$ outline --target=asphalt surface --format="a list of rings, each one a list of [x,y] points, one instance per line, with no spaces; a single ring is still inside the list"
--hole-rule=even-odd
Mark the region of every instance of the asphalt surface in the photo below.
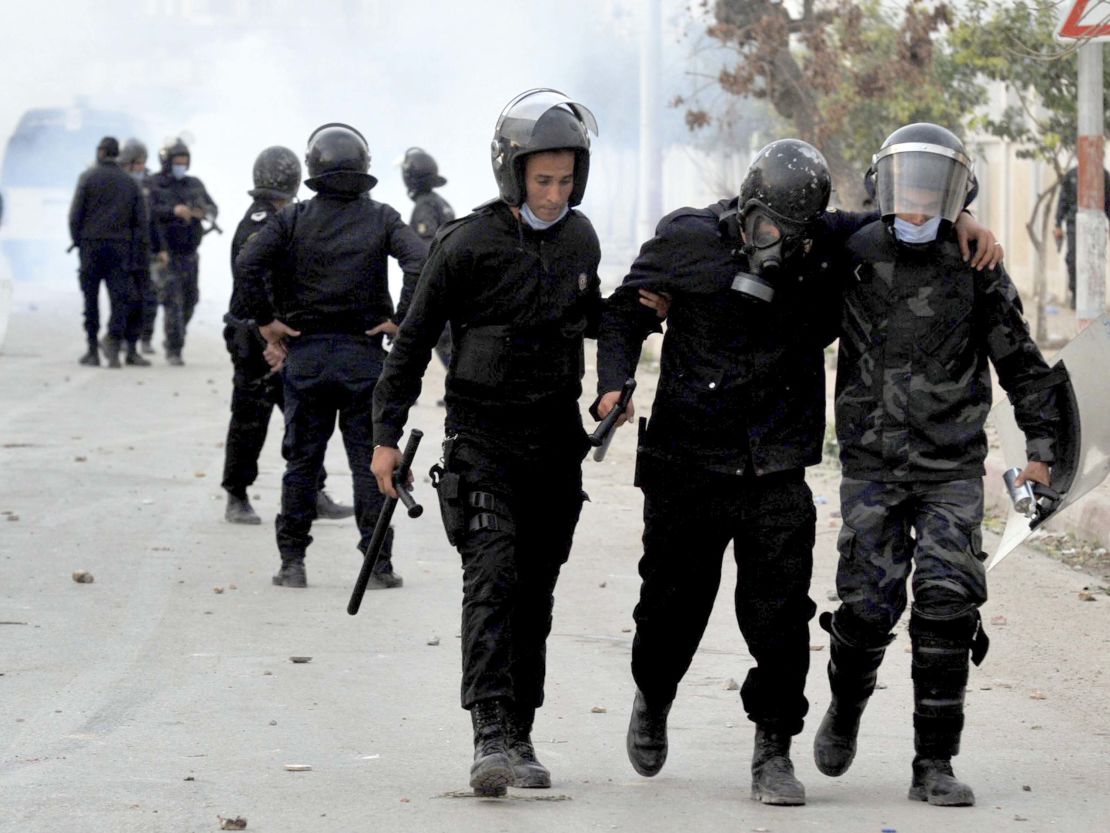
[[[670,716],[670,760],[656,779],[639,778],[626,760],[623,742],[634,688],[628,668],[640,530],[640,495],[632,486],[633,432],[621,429],[604,463],[586,462],[587,506],[558,590],[546,702],[533,737],[555,780],[551,791],[512,791],[507,801],[465,798],[471,745],[468,716],[458,707],[460,573],[457,556],[446,543],[425,477],[441,436],[442,411],[435,407],[443,372],[434,365],[411,423],[428,434],[418,460],[417,495],[429,509],[419,521],[399,517],[395,563],[406,587],[369,593],[357,618],[344,611],[359,564],[353,522],[318,522],[308,560],[309,589],[300,592],[270,585],[277,562],[271,523],[280,495],[280,420],[275,418],[251,500],[266,522],[258,528],[225,524],[220,480],[231,372],[219,335],[219,303],[204,301],[190,330],[185,367],[111,370],[77,367],[82,345],[77,292],[16,301],[0,363],[0,761],[0,831],[207,831],[220,829],[219,817],[243,817],[253,831],[749,831],[916,832],[1105,830],[1110,811],[1106,774],[1110,753],[1110,599],[1103,579],[1022,548],[991,573],[991,599],[983,611],[993,644],[983,667],[972,670],[963,750],[955,772],[977,790],[974,809],[936,808],[907,800],[912,743],[908,640],[903,628],[887,655],[878,690],[864,719],[858,757],[845,777],[826,779],[813,766],[810,743],[827,701],[825,634],[812,626],[811,716],[795,747],[795,767],[809,794],[805,808],[768,808],[749,800],[752,733],[730,681],[741,682],[751,663],[730,610],[735,569],[728,564],[714,616]],[[809,471],[819,515],[813,598],[830,610],[839,523],[836,468],[824,465]],[[350,501],[349,472],[338,441],[327,458],[332,495]],[[654,380],[645,367],[636,401],[646,412]],[[77,569],[92,573],[93,583],[74,582]]]

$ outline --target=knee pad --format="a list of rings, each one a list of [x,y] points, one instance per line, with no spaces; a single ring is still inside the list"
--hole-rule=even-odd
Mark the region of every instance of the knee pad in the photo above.
[[[972,662],[977,666],[981,664],[989,648],[989,638],[984,631],[979,610],[964,600],[962,609],[954,613],[927,611],[922,609],[919,602],[915,602],[911,611],[909,630],[915,653],[920,649],[959,649],[970,652]]]
[[[848,607],[841,605],[835,613],[823,612],[818,619],[821,628],[830,634],[833,640],[849,647],[868,650],[881,648],[885,649],[894,639],[894,634],[879,627],[857,616]]]

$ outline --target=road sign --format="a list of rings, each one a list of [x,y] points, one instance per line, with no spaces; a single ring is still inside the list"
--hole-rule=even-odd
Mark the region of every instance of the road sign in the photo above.
[[[1068,0],[1059,6],[1063,14],[1062,21],[1056,33],[1059,39],[1091,41],[1110,41],[1110,0]]]

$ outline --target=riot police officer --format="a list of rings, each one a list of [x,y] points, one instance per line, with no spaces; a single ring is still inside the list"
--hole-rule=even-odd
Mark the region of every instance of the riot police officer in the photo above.
[[[99,366],[97,334],[99,329],[99,289],[102,281],[108,289],[111,312],[106,335],[99,344],[111,368],[120,368],[119,352],[126,336],[126,323],[132,304],[132,272],[134,262],[145,261],[148,244],[146,217],[140,187],[118,165],[119,148],[118,139],[109,136],[102,139],[97,147],[96,164],[79,177],[69,213],[69,228],[73,244],[80,252],[80,282],[85,301],[84,315],[88,350],[80,360],[80,365]]]
[[[439,174],[437,163],[429,153],[418,147],[411,147],[406,152],[401,165],[403,180],[410,198],[415,203],[408,225],[430,245],[440,227],[455,219],[455,213],[449,203],[433,189],[444,186],[447,180]],[[435,348],[436,354],[446,369],[449,365],[451,352],[450,329],[446,326]],[[411,300],[411,287],[406,287],[402,294],[398,312],[401,322]]]
[[[307,185],[318,194],[310,200],[285,206],[265,223],[244,246],[234,263],[244,308],[257,325],[276,363],[284,361],[285,434],[282,448],[287,464],[283,480],[281,513],[276,518],[277,543],[282,563],[273,583],[287,587],[306,587],[304,561],[316,508],[319,474],[337,417],[352,472],[360,549],[365,553],[384,499],[370,472],[372,452],[371,398],[384,360],[383,337],[397,332],[387,278],[387,257],[396,257],[409,280],[419,272],[427,253],[426,245],[406,226],[394,208],[371,199],[368,193],[378,180],[369,174],[370,152],[364,136],[351,126],[330,122],[316,129],[309,138],[306,157]],[[390,543],[382,551],[371,587],[398,587],[403,583],[392,567]]]
[[[475,749],[469,782],[478,795],[501,795],[507,786],[549,787],[551,773],[537,760],[530,737],[536,710],[544,701],[545,644],[552,625],[553,593],[561,567],[567,560],[582,504],[581,463],[588,445],[577,404],[584,372],[583,337],[594,333],[600,309],[598,240],[590,222],[574,208],[583,199],[589,172],[589,133],[597,131],[594,117],[584,106],[551,89],[531,89],[511,100],[495,126],[492,161],[500,196],[440,230],[375,394],[375,448],[373,470],[383,491],[393,495],[392,475],[401,458],[397,446],[432,351],[446,323],[451,326],[454,350],[446,382],[446,442],[437,480],[446,533],[461,555],[463,571],[462,706],[471,712]]]
[[[125,364],[149,367],[150,362],[139,354],[138,343],[143,342],[145,352],[153,352],[149,342],[157,307],[157,295],[152,279],[152,272],[155,262],[150,255],[161,250],[158,240],[158,229],[150,214],[150,176],[146,168],[148,158],[147,147],[139,139],[129,138],[120,150],[119,166],[136,181],[142,193],[148,233],[150,241],[147,257],[139,256],[139,262],[133,263],[131,273],[132,297],[125,327],[127,349]],[[148,319],[150,330],[146,330]]]
[[[960,749],[969,658],[979,665],[988,648],[978,609],[987,599],[985,556],[981,551],[984,461],[988,444],[983,428],[991,400],[990,360],[1024,430],[1029,463],[1019,478],[1047,484],[1055,455],[1058,414],[1053,376],[1029,334],[1016,288],[1001,267],[977,272],[962,263],[952,225],[972,197],[971,161],[960,139],[941,126],[923,123],[904,126],[887,137],[871,171],[881,217],[855,233],[846,244],[850,281],[844,296],[836,387],[836,425],[843,471],[837,585],[841,606],[819,620],[830,635],[829,679],[833,698],[814,740],[815,761],[823,774],[840,776],[854,758],[860,720],[895,625],[907,606],[907,584],[912,570],[913,600],[909,625],[914,696],[914,755],[909,798],[949,807],[974,804],[973,789],[956,779],[950,762]]]
[[[159,242],[162,246],[164,267],[159,276],[159,300],[163,307],[166,357],[170,365],[183,366],[182,352],[187,327],[199,298],[199,264],[198,249],[206,231],[202,221],[214,223],[218,210],[200,179],[187,175],[191,162],[190,150],[181,139],[175,139],[160,150],[161,172],[153,179],[150,199],[152,216],[158,227]]]
[[[231,259],[233,286],[228,312],[224,317],[224,338],[234,369],[230,419],[225,447],[225,461],[222,486],[228,495],[224,518],[231,523],[258,524],[262,522],[249,502],[247,490],[257,477],[259,455],[264,444],[273,407],[284,408],[282,377],[271,370],[264,356],[265,343],[247,309],[241,291],[241,278],[236,274],[235,261],[245,242],[258,232],[271,216],[295,199],[301,182],[301,165],[296,155],[289,148],[274,146],[263,150],[253,164],[253,188],[247,193],[254,199],[237,227],[231,243]],[[353,508],[335,503],[324,490],[325,471],[321,466],[317,495],[317,518],[346,519],[354,514]]]

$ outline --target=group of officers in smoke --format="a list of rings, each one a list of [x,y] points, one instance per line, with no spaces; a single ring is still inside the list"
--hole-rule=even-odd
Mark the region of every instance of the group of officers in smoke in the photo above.
[[[773,805],[805,804],[789,751],[808,711],[809,621],[817,610],[809,596],[816,514],[803,469],[820,461],[824,432],[824,348],[839,336],[836,407],[843,472],[838,609],[819,621],[830,636],[830,704],[814,739],[814,759],[821,773],[841,776],[853,761],[862,716],[896,623],[906,610],[911,572],[915,752],[909,798],[937,805],[970,806],[975,795],[951,770],[961,737],[969,660],[981,661],[987,645],[978,610],[987,597],[980,528],[991,362],[1015,406],[1030,461],[1020,478],[1048,484],[1057,441],[1056,379],[1032,342],[994,237],[964,211],[975,192],[970,160],[958,138],[940,125],[910,124],[890,134],[867,177],[879,211],[868,214],[826,210],[832,185],[822,154],[798,139],[773,142],[757,154],[736,197],[666,215],[611,298],[600,295],[598,237],[578,206],[587,188],[594,115],[555,90],[537,88],[513,98],[496,121],[491,161],[499,195],[458,220],[431,190],[442,181],[427,155],[414,150],[406,160],[426,174],[409,188],[418,205],[411,224],[372,197],[369,144],[354,127],[331,122],[311,133],[305,157],[312,200],[293,202],[301,170],[292,152],[271,147],[258,158],[253,198],[233,244],[234,291],[226,334],[237,370],[232,420],[255,424],[255,444],[227,454],[247,461],[228,514],[252,512],[245,498],[272,403],[284,407],[286,468],[276,529],[281,564],[275,585],[306,588],[305,558],[321,489],[326,445],[338,423],[352,472],[360,549],[365,553],[385,497],[395,497],[400,440],[433,350],[447,361],[445,441],[435,480],[448,540],[458,549],[463,569],[461,704],[471,715],[475,743],[469,783],[479,796],[552,785],[530,739],[537,709],[544,704],[545,656],[558,576],[569,555],[584,499],[581,462],[589,446],[579,410],[586,338],[598,339],[598,386],[591,414],[602,419],[616,406],[624,380],[635,376],[643,340],[666,320],[658,387],[649,420],[640,420],[635,482],[644,494],[644,532],[631,667],[635,686],[626,750],[637,773],[654,776],[668,757],[668,714],[703,633],[719,586],[723,554],[732,542],[737,565],[736,616],[754,661],[739,694],[755,730],[751,798]],[[370,586],[399,587],[388,540]],[[405,271],[404,292],[395,308],[386,283],[389,256]]]
[[[129,139],[121,149],[115,137],[104,137],[97,147],[96,163],[80,176],[68,215],[72,245],[79,249],[79,280],[84,299],[84,316],[87,350],[78,362],[84,366],[99,366],[101,352],[110,368],[121,368],[120,353],[126,365],[147,366],[151,363],[142,355],[156,352],[152,343],[158,306],[163,308],[165,338],[163,344],[168,365],[181,366],[186,329],[199,298],[197,251],[205,233],[215,227],[217,208],[200,179],[187,175],[192,155],[180,138],[168,142],[159,152],[160,170],[154,174],[147,170],[147,149],[139,140]],[[99,298],[101,283],[108,290],[110,315],[104,336],[98,339],[100,327]]]

